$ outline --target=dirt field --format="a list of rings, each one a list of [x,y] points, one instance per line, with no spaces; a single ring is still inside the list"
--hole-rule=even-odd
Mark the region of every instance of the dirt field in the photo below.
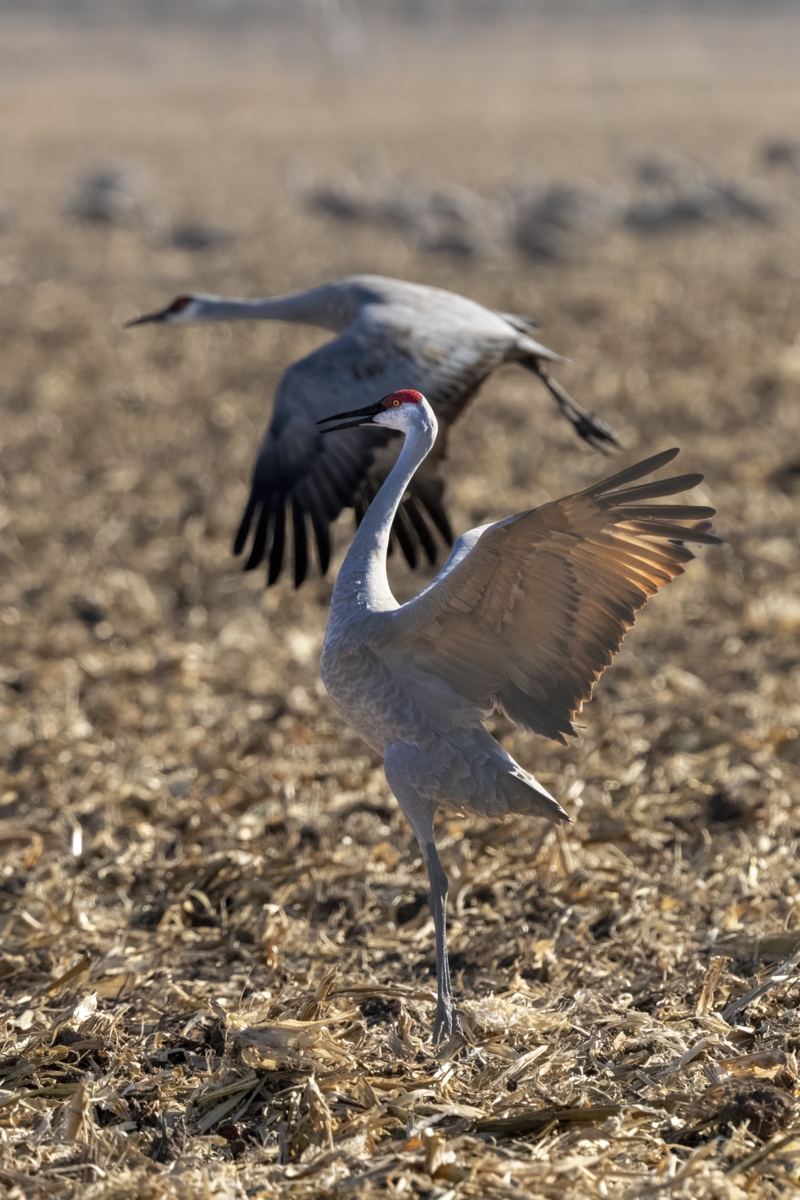
[[[503,37],[477,32],[452,51],[444,35],[376,34],[371,61],[345,69],[262,32],[212,39],[176,31],[62,35],[10,22],[0,36],[0,332],[0,772],[2,1052],[0,1063],[0,1179],[8,1197],[558,1197],[766,1197],[799,1195],[800,985],[793,956],[800,948],[800,564],[800,178],[761,166],[758,147],[767,135],[800,135],[799,22],[532,25]],[[364,269],[451,287],[499,309],[537,315],[545,342],[574,360],[559,376],[580,402],[611,420],[626,444],[618,465],[677,443],[681,468],[707,474],[694,499],[715,504],[726,547],[705,553],[647,609],[585,712],[585,731],[567,751],[495,722],[495,734],[565,804],[575,822],[564,835],[527,818],[498,823],[441,817],[437,838],[451,882],[450,947],[468,1042],[436,1058],[429,1042],[436,989],[425,867],[373,755],[341,725],[321,689],[318,663],[331,581],[265,590],[229,554],[257,445],[281,371],[326,335],[284,326],[123,330],[122,321],[187,289],[243,295],[274,294]],[[531,263],[512,253],[472,260],[422,253],[397,231],[336,224],[301,209],[287,179],[374,171],[428,185],[461,184],[487,195],[521,178],[620,183],[626,153],[638,147],[681,153],[735,176],[758,175],[782,208],[775,225],[733,222],[647,239],[622,230],[591,240],[566,264]],[[575,440],[532,377],[509,367],[487,385],[451,438],[449,502],[458,531],[587,484],[614,467]],[[73,223],[61,214],[80,171],[121,158],[142,167],[149,220],[108,228]],[[157,226],[166,217],[224,225],[241,235],[229,247],[196,255],[161,246]],[[790,958],[762,995],[730,1008]],[[407,596],[417,581],[395,561],[397,589]],[[344,553],[352,521],[342,519],[336,546]]]

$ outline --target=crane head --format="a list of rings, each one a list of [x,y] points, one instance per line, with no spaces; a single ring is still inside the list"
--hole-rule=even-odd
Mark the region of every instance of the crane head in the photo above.
[[[380,400],[361,409],[334,414],[317,422],[321,426],[326,427],[321,431],[325,433],[340,429],[363,425],[379,424],[405,430],[405,421],[399,422],[393,419],[398,410],[402,410],[405,406],[428,405],[425,397],[418,391],[411,389],[400,389],[385,396]],[[327,424],[333,421],[339,422],[334,425]]]
[[[198,301],[196,297],[184,294],[177,297],[165,308],[139,317],[126,322],[125,328],[147,323],[190,322],[198,318]]]

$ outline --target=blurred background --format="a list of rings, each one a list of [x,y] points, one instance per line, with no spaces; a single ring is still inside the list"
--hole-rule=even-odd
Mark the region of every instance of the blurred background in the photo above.
[[[577,821],[564,839],[520,819],[501,825],[442,817],[442,859],[462,891],[452,942],[464,996],[484,996],[525,968],[530,989],[579,991],[603,962],[628,994],[688,1006],[719,938],[729,958],[718,984],[732,993],[765,966],[752,940],[793,936],[800,888],[793,855],[800,807],[800,405],[800,15],[795,4],[618,2],[274,0],[0,2],[0,791],[7,922],[0,969],[16,1005],[87,956],[101,1000],[123,982],[146,1009],[146,980],[181,978],[183,993],[233,1007],[239,995],[295,996],[336,953],[340,978],[410,981],[434,962],[424,871],[374,756],[342,727],[321,690],[318,661],[332,583],[315,577],[295,596],[288,579],[266,592],[262,573],[243,574],[230,549],[280,374],[329,335],[281,324],[123,329],[125,321],[188,290],[250,297],[296,291],[352,272],[377,272],[452,289],[494,308],[536,317],[541,340],[571,361],[557,375],[578,402],[614,425],[625,447],[609,461],[577,441],[529,375],[509,366],[491,379],[451,435],[446,476],[456,532],[559,495],[668,445],[682,446],[681,469],[706,473],[693,499],[716,505],[725,548],[707,552],[644,615],[587,710],[583,735],[565,751],[495,722],[495,733],[563,801]],[[420,580],[393,561],[397,590],[408,596]],[[523,923],[525,888],[547,892]],[[336,535],[338,562],[352,532],[347,512]]]

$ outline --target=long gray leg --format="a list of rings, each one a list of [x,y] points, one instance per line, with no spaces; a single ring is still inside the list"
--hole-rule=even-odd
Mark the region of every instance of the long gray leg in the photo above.
[[[430,904],[435,926],[437,973],[437,1007],[434,1028],[434,1042],[438,1043],[461,1029],[452,992],[446,946],[446,909],[448,882],[434,843],[433,822],[435,803],[420,794],[420,779],[429,776],[430,765],[415,747],[401,743],[393,743],[386,747],[384,766],[387,780],[412,828],[425,859],[431,887]]]
[[[446,944],[446,909],[448,889],[448,880],[440,861],[434,841],[430,840],[423,846],[431,886],[430,905],[434,919],[435,929],[437,969],[437,1006],[433,1038],[435,1045],[446,1039],[455,1032],[461,1030],[452,990]]]

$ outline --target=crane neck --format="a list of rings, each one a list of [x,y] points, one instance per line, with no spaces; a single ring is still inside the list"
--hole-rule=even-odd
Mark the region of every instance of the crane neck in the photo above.
[[[403,447],[390,473],[362,520],[337,578],[331,602],[330,624],[334,626],[347,621],[348,616],[370,612],[382,612],[396,609],[398,604],[390,589],[386,569],[389,540],[393,521],[407,488],[417,469],[433,447],[437,431],[436,419],[427,401],[423,401],[414,423],[407,432]]]
[[[210,296],[197,299],[198,311],[196,319],[203,321],[268,320],[285,321],[311,325],[335,332],[339,332],[355,320],[358,314],[358,307],[347,291],[336,284],[326,284],[299,294],[259,299],[235,299]]]

